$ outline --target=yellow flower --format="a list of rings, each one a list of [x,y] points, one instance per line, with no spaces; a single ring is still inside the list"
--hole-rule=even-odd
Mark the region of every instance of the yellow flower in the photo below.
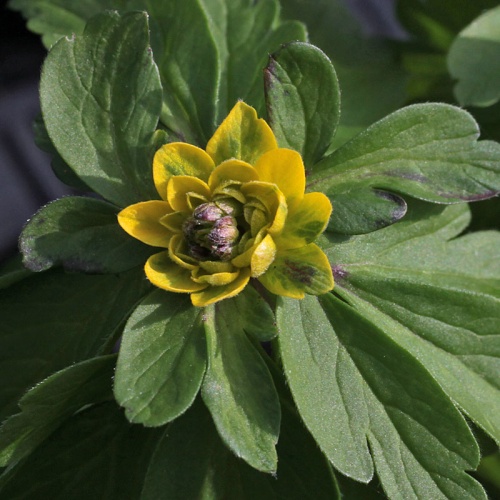
[[[118,220],[123,230],[146,244],[167,249],[150,257],[145,266],[145,272],[150,281],[158,287],[173,292],[190,293],[194,306],[205,306],[238,294],[253,277],[272,293],[302,299],[305,293],[320,295],[333,289],[332,271],[327,258],[313,240],[324,231],[331,212],[330,200],[322,193],[305,193],[305,171],[301,156],[295,151],[278,147],[274,134],[266,122],[257,118],[256,110],[242,102],[238,102],[207,144],[206,151],[187,143],[171,143],[160,148],[154,157],[153,174],[155,185],[162,200],[151,200],[132,205],[119,212]]]

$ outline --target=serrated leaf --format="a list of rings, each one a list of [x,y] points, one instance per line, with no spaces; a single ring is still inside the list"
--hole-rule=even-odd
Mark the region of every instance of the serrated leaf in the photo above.
[[[143,264],[155,250],[126,235],[117,222],[118,209],[109,203],[92,198],[76,197],[66,197],[50,203],[38,211],[25,227],[20,237],[20,250],[23,255],[23,264],[32,271],[42,271],[58,265],[69,271],[96,273],[119,273]]]
[[[131,310],[147,291],[149,286],[144,278],[143,272],[140,268],[120,275],[94,275],[66,274],[58,270],[32,275],[0,292],[0,321],[2,328],[0,335],[0,371],[3,375],[0,393],[0,420],[17,411],[17,402],[27,389],[56,371],[69,365],[95,356],[112,347],[108,344],[113,341]]]
[[[500,78],[500,7],[496,7],[482,14],[463,30],[459,34],[450,47],[447,60],[449,71],[452,78],[458,80],[454,88],[455,95],[459,103],[464,106],[469,105],[487,107],[499,101],[500,97],[500,91],[498,83]]]
[[[228,113],[239,98],[258,109],[259,115],[263,114],[264,99],[261,70],[265,67],[269,54],[277,50],[281,44],[295,40],[305,41],[306,35],[303,25],[294,21],[279,21],[280,6],[276,0],[200,0],[209,16],[212,31],[220,58],[221,77],[218,96],[218,119],[219,123]]]
[[[399,196],[389,192],[376,189],[366,188],[354,189],[343,192],[338,192],[333,196],[329,197],[334,208],[328,226],[329,231],[345,234],[362,234],[377,230],[392,224],[401,219],[406,213],[407,206],[405,200]]]
[[[206,350],[205,339],[200,319],[200,311],[192,306],[188,298],[165,293],[161,290],[156,290],[142,301],[132,314],[125,327],[119,353],[115,379],[114,392],[118,403],[126,409],[126,416],[132,423],[141,423],[147,426],[160,426],[174,419],[184,412],[193,402],[199,390],[205,370],[206,362]]]
[[[498,232],[472,233],[458,238],[454,238],[467,226],[470,216],[466,206],[459,205],[446,208],[429,206],[421,203],[414,203],[406,218],[395,225],[370,235],[357,236],[343,242],[331,240],[331,247],[327,251],[336,275],[336,291],[356,307],[422,363],[448,394],[475,423],[500,442],[500,381],[499,377],[500,339],[498,332],[500,296],[500,272],[498,254],[500,237]]]
[[[275,472],[277,465],[277,457],[275,447],[278,438],[280,422],[280,405],[272,379],[262,358],[241,329],[232,329],[230,304],[223,302],[205,309],[205,329],[207,337],[208,365],[202,388],[202,398],[209,409],[218,431],[226,445],[236,454],[257,470],[265,472]]]
[[[139,498],[142,485],[151,454],[159,436],[158,431],[148,429],[128,423],[114,403],[106,403],[78,413],[69,420],[21,464],[2,476],[0,486],[0,496],[14,500],[25,498],[40,498],[57,500],[78,499],[85,500],[92,499]]]
[[[384,332],[358,314],[355,310],[329,293],[319,298],[308,297],[301,303],[302,323],[292,320],[290,299],[283,300],[282,333],[288,329],[290,337],[302,336],[302,351],[310,351],[317,364],[324,367],[325,376],[333,387],[337,386],[334,397],[330,399],[330,413],[337,407],[343,407],[350,420],[341,424],[344,434],[348,436],[356,429],[359,434],[365,434],[370,446],[377,473],[388,496],[394,498],[420,498],[424,496],[435,498],[485,498],[484,491],[464,470],[477,466],[479,459],[478,447],[464,419],[432,378],[418,362],[386,336]],[[297,369],[297,359],[287,359],[289,346],[283,350],[283,360],[292,392],[299,406],[298,387],[302,393],[307,382],[298,382],[297,375],[304,367]],[[334,364],[322,363],[322,344],[313,340],[320,332],[335,339],[339,346]],[[339,421],[327,417],[322,426],[333,428],[339,426]],[[325,407],[317,407],[315,418],[318,422],[325,417]],[[338,448],[345,449],[347,443],[338,429]],[[366,420],[356,422],[357,414],[364,405]],[[349,384],[354,374],[363,381],[355,386]],[[313,434],[320,445],[325,437]],[[308,390],[312,393],[318,390],[317,385],[311,385]],[[332,325],[326,330],[323,317]],[[319,317],[320,303],[324,313]],[[303,409],[298,407],[306,422]],[[300,352],[300,347],[293,350]],[[332,462],[337,466],[338,460]]]
[[[156,198],[157,194],[152,181],[152,170],[149,160],[149,142],[157,124],[161,108],[161,86],[158,72],[148,45],[149,41],[147,18],[144,13],[131,13],[120,16],[115,12],[96,16],[87,24],[84,33],[71,39],[65,38],[56,43],[47,56],[42,72],[40,91],[42,112],[49,137],[64,160],[88,186],[110,201],[120,206],[125,206],[140,200]]]
[[[384,188],[425,200],[442,203],[454,203],[462,201],[475,201],[491,197],[500,192],[500,144],[490,141],[477,141],[479,134],[478,125],[466,111],[446,104],[418,104],[401,109],[373,125],[316,165],[315,172],[308,178],[308,190],[320,190],[333,197],[338,193],[344,193],[350,189],[370,186]]]
[[[30,453],[54,431],[66,419],[86,405],[102,402],[113,398],[111,386],[116,360],[115,354],[91,359],[71,366],[52,375],[40,383],[23,396],[19,402],[21,412],[8,419],[0,429],[0,466],[12,465]]]
[[[307,170],[319,161],[330,146],[338,124],[340,115],[340,90],[335,70],[326,55],[319,49],[309,44],[296,42],[286,45],[271,56],[265,71],[266,102],[269,122],[281,147],[293,149],[300,152]]]

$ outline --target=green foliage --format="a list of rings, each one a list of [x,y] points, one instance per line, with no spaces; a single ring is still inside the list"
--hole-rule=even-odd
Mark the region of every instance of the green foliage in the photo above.
[[[397,12],[414,39],[398,45],[399,63],[393,46],[366,37],[339,0],[281,0],[282,20],[278,0],[84,0],[11,0],[10,7],[20,10],[50,50],[41,77],[42,116],[35,127],[39,145],[54,155],[54,169],[67,184],[93,191],[103,198],[65,197],[42,208],[25,227],[20,240],[24,267],[17,258],[0,268],[0,344],[1,398],[0,465],[7,467],[0,479],[0,498],[127,498],[144,500],[162,498],[320,499],[325,498],[487,498],[482,485],[499,470],[496,460],[485,461],[474,478],[466,472],[478,468],[481,452],[471,429],[488,436],[490,453],[500,443],[499,314],[500,299],[499,232],[467,231],[471,214],[465,202],[495,197],[500,191],[500,145],[478,139],[481,128],[493,137],[499,129],[497,76],[498,8],[489,0],[459,2],[399,0]],[[133,240],[117,224],[118,207],[159,198],[153,184],[151,164],[154,151],[170,141],[185,141],[202,147],[239,98],[253,106],[271,125],[280,146],[300,151],[307,169],[307,190],[326,193],[334,209],[327,231],[317,242],[327,256],[335,277],[334,292],[300,300],[272,296],[253,280],[240,294],[204,308],[194,308],[185,295],[151,290],[141,266],[155,249]],[[470,113],[445,103],[402,104],[439,95],[453,101],[452,78],[458,79],[455,91],[459,104],[485,107]],[[284,251],[282,267],[303,264],[312,254],[307,249],[290,260]]]
[[[42,208],[26,225],[20,237],[20,248],[24,257],[23,262],[25,266],[33,271],[42,271],[59,264],[69,271],[80,271],[92,273],[117,273],[125,271],[142,264],[152,252],[152,248],[129,238],[116,223],[117,209],[113,205],[93,198],[75,197],[67,197],[55,201]]]
[[[306,169],[319,161],[330,146],[340,118],[340,90],[335,72],[328,58],[318,49],[306,43],[293,43],[283,47],[280,51],[272,56],[265,70],[265,77],[269,122],[276,136],[279,146],[293,149],[301,153]]]
[[[483,14],[463,30],[459,34],[451,46],[448,56],[448,65],[451,76],[459,81],[454,88],[456,98],[461,105],[489,106],[497,102],[500,98],[500,92],[498,88],[498,82],[500,78],[500,6]]]
[[[191,405],[200,387],[205,371],[206,350],[201,327],[200,312],[193,308],[188,299],[173,301],[171,295],[157,289],[142,301],[129,319],[124,330],[116,372],[114,389],[117,402],[125,408],[127,418],[132,422],[138,422],[150,427],[162,425],[176,418]]]

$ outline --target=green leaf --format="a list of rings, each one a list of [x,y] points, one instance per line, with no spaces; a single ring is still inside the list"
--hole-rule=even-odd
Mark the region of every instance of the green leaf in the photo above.
[[[86,500],[90,498],[109,499],[128,498],[132,499],[139,498],[147,467],[153,450],[159,436],[158,432],[128,423],[114,403],[106,403],[78,413],[69,420],[22,463],[2,476],[1,483],[0,496],[14,500],[23,498],[63,500]]]
[[[355,310],[329,293],[319,298],[308,297],[297,306],[289,299],[284,300],[279,318],[283,333],[288,332],[288,341],[280,333],[280,341],[284,342],[282,355],[286,373],[292,392],[306,424],[312,430],[312,422],[324,428],[313,434],[321,447],[329,432],[338,434],[336,445],[339,450],[345,450],[354,433],[368,440],[377,472],[386,493],[390,498],[485,498],[484,491],[464,470],[476,467],[479,460],[478,447],[464,419],[421,364],[385,335],[384,331],[365,319]],[[316,363],[316,371],[322,368],[323,374],[318,385],[304,377],[304,358]],[[360,439],[352,451],[366,449],[367,443]],[[323,352],[326,342],[333,358],[325,359]],[[333,419],[332,415],[340,413],[339,408],[350,418]],[[303,412],[308,404],[314,406],[307,419]],[[293,320],[292,314],[300,311],[302,321]],[[345,465],[345,461],[337,459],[332,463]],[[330,404],[319,405],[327,396]],[[325,391],[327,384],[332,392]]]
[[[323,500],[339,498],[336,482],[329,465],[311,437],[304,428],[294,410],[287,403],[283,416],[282,430],[278,446],[280,460],[276,477],[256,471],[231,453],[223,443],[218,434],[210,415],[199,401],[195,401],[192,407],[171,425],[160,440],[152,457],[144,485],[141,500],[154,500],[167,497],[169,500],[234,498],[251,500],[256,499]]]
[[[500,78],[500,6],[485,12],[459,33],[449,50],[447,62],[451,76],[458,81],[454,89],[455,95],[459,103],[464,106],[470,105],[486,107],[498,102],[500,98],[500,91],[498,83]]]
[[[206,365],[206,346],[199,310],[193,307],[187,297],[169,294],[161,290],[156,290],[144,299],[129,318],[124,330],[116,371],[114,391],[118,403],[126,409],[125,413],[130,422],[151,426],[163,425],[179,416],[192,404],[200,388]]]
[[[274,497],[270,483],[276,480],[260,473],[232,455],[222,442],[214,426],[210,416],[199,400],[182,416],[172,424],[159,442],[150,464],[142,493],[141,500],[155,500],[161,498],[167,498],[172,500],[234,498],[250,500],[256,498],[266,500]]]
[[[269,341],[275,337],[278,333],[274,314],[270,306],[260,294],[252,287],[246,286],[243,291],[233,298],[227,303],[231,305],[225,309],[226,314],[231,314],[231,324],[233,329],[237,329],[243,331],[251,335],[257,340],[261,342]]]
[[[3,466],[17,462],[30,453],[59,427],[62,422],[86,405],[102,402],[113,398],[111,386],[116,360],[115,354],[91,359],[71,366],[52,375],[36,386],[23,396],[19,402],[21,413],[15,415],[7,420],[0,430],[0,465]]]
[[[35,136],[34,140],[36,145],[41,149],[51,155],[51,166],[54,173],[60,181],[71,187],[84,192],[90,192],[92,191],[74,172],[61,157],[52,142],[49,136],[40,113],[33,122],[33,129]]]
[[[158,197],[152,181],[152,170],[149,160],[149,144],[157,123],[161,107],[161,86],[157,69],[148,46],[149,40],[146,14],[130,13],[120,17],[116,12],[96,16],[87,24],[84,33],[71,39],[64,38],[57,42],[49,53],[43,67],[40,88],[41,104],[44,121],[50,138],[63,159],[88,186],[115,204],[125,206],[140,200]]]
[[[269,122],[277,138],[279,146],[296,150],[302,155],[306,168],[311,167],[320,160],[330,146],[338,124],[340,115],[340,89],[335,71],[327,56],[319,49],[307,43],[294,42],[287,45],[271,56],[265,72],[266,100]]]
[[[401,219],[405,215],[407,207],[405,200],[399,196],[389,192],[376,189],[366,188],[356,189],[354,186],[353,189],[344,192],[338,193],[330,197],[332,205],[334,208],[328,226],[329,231],[345,234],[363,234],[380,229],[396,222]]]
[[[163,123],[186,141],[204,146],[214,131],[216,119],[216,105],[220,75],[220,65],[214,39],[209,26],[209,22],[199,0],[171,0],[167,2],[153,2],[144,0],[134,2],[133,5],[148,11],[150,18],[152,47],[159,70],[164,91],[161,118]]]
[[[306,35],[303,25],[294,21],[279,21],[280,6],[277,0],[200,0],[204,7],[210,20],[212,33],[216,42],[220,61],[221,77],[218,96],[218,119],[219,123],[226,116],[240,98],[258,110],[259,116],[263,114],[264,97],[261,71],[266,65],[269,54],[277,50],[281,44],[295,40],[305,41]]]
[[[117,209],[113,205],[93,198],[73,197],[66,197],[50,203],[38,211],[25,227],[20,238],[20,249],[23,255],[23,264],[32,271],[42,271],[57,265],[62,265],[66,270],[94,273],[119,273],[143,264],[155,249],[141,243],[127,235],[117,223]]]
[[[340,472],[359,481],[368,482],[373,476],[373,466],[366,439],[369,423],[369,408],[365,401],[363,393],[363,379],[345,348],[341,345],[328,319],[314,297],[307,296],[302,300],[280,298],[278,302],[277,319],[280,330],[279,345],[285,373],[296,405],[303,421],[325,455]]]
[[[414,202],[406,217],[395,225],[371,234],[354,237],[342,242],[332,237],[327,253],[334,267],[337,293],[359,310],[364,316],[384,330],[392,339],[418,359],[458,405],[475,423],[500,443],[500,345],[498,333],[500,294],[500,269],[498,255],[500,236],[498,232],[478,232],[455,238],[468,224],[470,216],[466,206],[434,207]]]
[[[322,190],[334,199],[336,193],[344,193],[350,189],[370,186],[389,189],[418,198],[439,203],[454,203],[462,201],[475,201],[491,197],[500,192],[500,145],[491,141],[477,141],[479,134],[478,127],[472,116],[463,110],[444,104],[420,104],[403,108],[373,125],[319,163],[314,174],[308,178],[308,190]]]
[[[2,328],[0,335],[0,370],[3,379],[0,391],[0,420],[17,411],[17,402],[27,389],[56,371],[109,350],[130,311],[146,292],[149,287],[142,270],[135,270],[119,275],[95,275],[65,274],[58,269],[30,276],[4,290],[0,290],[0,321]]]
[[[365,35],[363,27],[346,6],[343,0],[314,0],[314,7],[309,0],[281,0],[284,18],[297,19],[306,23],[310,37],[310,42],[323,50],[333,63],[342,91],[340,122],[335,137],[333,147],[337,147],[373,123],[402,106],[407,100],[406,87],[406,75],[393,53],[393,46]]]
[[[277,457],[275,447],[278,438],[280,423],[280,405],[272,379],[262,358],[241,329],[233,329],[231,305],[224,302],[205,309],[205,325],[208,349],[208,367],[202,387],[202,397],[211,413],[218,431],[226,445],[236,454],[257,470],[265,472],[275,472],[277,465]]]
[[[418,42],[426,44],[435,50],[447,50],[453,39],[454,35],[462,29],[485,9],[493,7],[497,4],[497,0],[476,0],[472,2],[468,0],[454,0],[452,8],[446,1],[406,0],[397,0],[397,12],[399,19],[407,30],[416,36]]]

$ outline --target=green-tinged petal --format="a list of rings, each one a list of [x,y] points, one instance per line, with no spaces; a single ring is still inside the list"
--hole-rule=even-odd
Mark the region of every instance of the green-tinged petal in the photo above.
[[[205,273],[205,271],[198,269],[192,272],[192,278],[194,282],[201,283],[205,283],[212,286],[223,286],[231,283],[237,278],[240,273],[240,269],[234,268],[232,269],[236,269],[232,272]]]
[[[301,201],[289,208],[288,216],[282,233],[276,239],[276,244],[279,249],[299,248],[312,242],[323,232],[327,225],[331,214],[332,208],[330,201],[327,196],[322,193],[307,193]]]
[[[263,155],[254,166],[259,175],[261,181],[272,183],[276,184],[286,197],[287,201],[295,199],[300,200],[304,195],[305,187],[306,183],[305,178],[305,170],[301,156],[295,151],[281,148],[270,151]]]
[[[207,273],[215,273],[230,272],[234,269],[233,266],[230,262],[216,261],[200,261],[199,264],[200,268],[204,269]]]
[[[247,267],[251,267],[251,276],[255,278],[261,276],[269,267],[275,258],[276,252],[276,246],[271,235],[267,234],[263,239],[262,236],[255,238],[255,242],[251,247],[231,261],[234,266],[242,268]]]
[[[211,286],[200,292],[190,294],[193,305],[199,307],[203,307],[227,298],[233,297],[243,290],[250,278],[250,268],[241,269],[238,277],[230,284],[222,286]]]
[[[153,177],[156,188],[161,197],[166,200],[167,192],[167,185],[171,177],[180,175],[198,177],[206,182],[215,166],[213,161],[207,153],[201,149],[188,143],[171,143],[163,146],[156,152],[153,162]]]
[[[199,204],[209,200],[211,194],[208,185],[203,181],[195,177],[179,175],[171,178],[167,188],[167,198],[173,210],[183,212],[190,212]],[[197,203],[192,207],[193,200]]]
[[[139,203],[129,206],[121,211],[118,215],[118,222],[123,229],[130,235],[148,245],[168,248],[169,241],[173,233],[160,223],[160,219],[172,210],[169,204],[166,201],[152,200]]]
[[[334,285],[332,272],[330,264],[326,256],[318,246],[313,243],[301,248],[279,251],[267,272],[260,277],[259,281],[270,291],[275,294],[299,299],[303,298],[305,293],[319,295],[330,291]]]
[[[275,184],[264,182],[249,182],[241,187],[241,191],[247,198],[247,202],[251,207],[253,197],[259,202],[255,207],[260,208],[262,203],[266,207],[269,225],[268,232],[273,235],[279,234],[284,227],[287,216],[287,205],[285,197]]]
[[[186,243],[183,234],[176,234],[171,238],[168,249],[169,251],[169,256],[173,262],[182,267],[189,270],[195,270],[198,266],[198,262],[193,258],[189,256]]]
[[[274,135],[268,124],[262,119],[258,118],[255,109],[240,101],[233,108],[229,114],[221,124],[207,144],[207,152],[212,158],[217,165],[226,160],[233,158],[245,161],[253,165],[261,155],[273,149],[277,149],[277,143]]]
[[[180,212],[173,212],[164,216],[160,219],[160,223],[165,227],[174,233],[178,233],[182,232],[182,225],[186,218],[186,215]]]
[[[145,272],[151,283],[158,287],[172,292],[185,293],[197,292],[207,287],[206,284],[195,283],[191,278],[191,272],[179,266],[170,259],[168,251],[164,251],[150,257],[146,263],[145,268]]]
[[[235,183],[233,182],[244,183],[259,180],[259,176],[255,169],[249,164],[240,160],[232,159],[224,162],[217,166],[210,176],[208,183],[210,189],[214,189],[221,185],[227,185],[228,182]]]

